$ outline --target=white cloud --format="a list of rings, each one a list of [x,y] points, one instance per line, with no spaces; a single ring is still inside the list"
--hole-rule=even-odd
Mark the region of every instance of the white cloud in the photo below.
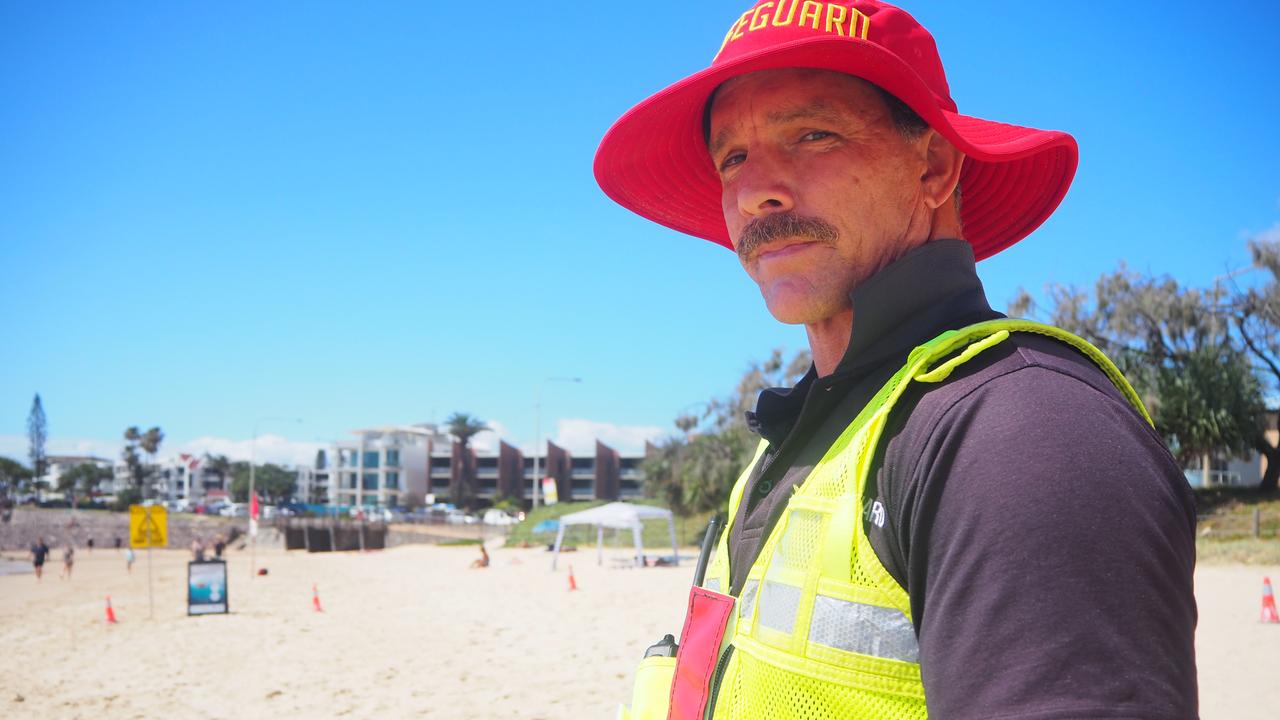
[[[49,438],[45,445],[45,455],[73,455],[94,456],[113,460],[119,457],[123,441],[107,441],[94,439],[72,438]],[[0,435],[0,456],[5,456],[28,465],[28,455],[29,441],[26,435]]]
[[[256,463],[270,463],[294,466],[313,464],[317,449],[328,448],[328,443],[312,441],[297,441],[273,434],[261,434],[254,440],[238,440],[209,436],[204,436],[165,448],[172,454],[187,453],[197,455],[208,453],[214,455],[226,455],[232,460],[249,460],[252,453]]]
[[[506,426],[501,421],[491,420],[485,423],[490,428],[490,432],[482,432],[472,437],[470,444],[478,454],[497,454],[500,441],[504,440],[508,434]]]
[[[1249,236],[1257,241],[1275,243],[1280,241],[1280,222],[1277,222],[1267,229],[1253,235]]]
[[[655,441],[668,432],[663,428],[655,426],[627,426],[584,419],[562,419],[558,421],[555,435],[553,439],[556,444],[566,448],[573,454],[584,456],[594,454],[596,439],[625,455],[642,455],[646,441]]]
[[[253,454],[258,463],[271,463],[295,466],[301,464],[309,465],[314,461],[316,450],[329,444],[310,441],[296,441],[277,435],[266,434],[258,436]],[[157,458],[167,459],[183,453],[201,455],[207,452],[214,455],[225,454],[232,460],[249,460],[252,442],[248,440],[238,440],[209,436],[203,436],[195,439],[181,442],[165,441]],[[45,450],[47,455],[91,455],[113,460],[119,459],[124,442],[92,439],[52,438],[47,441]],[[27,464],[28,439],[25,435],[0,435],[0,454]]]

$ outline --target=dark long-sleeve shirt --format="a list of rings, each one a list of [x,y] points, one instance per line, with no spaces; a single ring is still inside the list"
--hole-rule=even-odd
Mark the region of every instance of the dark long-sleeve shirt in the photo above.
[[[942,384],[913,384],[890,419],[863,506],[878,499],[887,510],[884,527],[868,524],[869,538],[881,562],[910,595],[929,712],[937,718],[1195,718],[1198,710],[1194,650],[1194,502],[1186,481],[1162,441],[1090,359],[1056,340],[1034,335],[1018,334],[963,365]],[[968,243],[951,240],[929,243],[881,271],[853,291],[854,322],[849,348],[833,374],[819,379],[812,370],[794,387],[763,392],[749,421],[770,445],[750,480],[729,538],[733,593],[739,593],[747,572],[791,494],[851,420],[916,346],[947,330],[1002,316],[987,304]]]

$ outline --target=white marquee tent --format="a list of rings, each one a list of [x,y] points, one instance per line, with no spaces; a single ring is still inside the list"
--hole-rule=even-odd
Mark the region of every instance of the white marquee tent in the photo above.
[[[674,562],[678,562],[678,550],[673,515],[669,509],[621,502],[613,502],[605,505],[562,516],[559,521],[559,528],[554,547],[552,570],[556,569],[556,562],[561,549],[566,527],[570,525],[594,525],[597,529],[597,543],[598,565],[603,563],[603,533],[605,528],[620,529],[631,529],[636,552],[636,565],[641,568],[644,564],[644,557],[642,541],[643,519],[665,518],[668,524],[673,551]]]

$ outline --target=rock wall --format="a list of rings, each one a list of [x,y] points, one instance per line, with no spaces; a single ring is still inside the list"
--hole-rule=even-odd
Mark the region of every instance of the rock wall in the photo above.
[[[96,510],[42,509],[19,506],[13,509],[9,522],[0,522],[0,551],[24,552],[41,536],[52,549],[60,549],[70,540],[78,549],[86,547],[89,539],[93,538],[96,549],[113,549],[116,537],[127,547],[129,535],[129,514]],[[218,534],[228,539],[236,536],[230,543],[232,548],[239,547],[244,541],[247,520],[182,513],[168,513],[168,549],[187,549],[198,536],[209,548]],[[257,540],[258,547],[283,547],[283,535],[271,527],[263,524]]]

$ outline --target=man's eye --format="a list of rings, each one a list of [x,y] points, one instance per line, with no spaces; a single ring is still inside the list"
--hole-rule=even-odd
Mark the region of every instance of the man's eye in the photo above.
[[[746,157],[746,153],[738,152],[729,155],[721,162],[720,169],[724,170],[732,166],[739,164],[744,161]]]
[[[812,141],[825,139],[834,135],[830,132],[824,131],[811,131],[806,133],[801,137],[801,141]]]

